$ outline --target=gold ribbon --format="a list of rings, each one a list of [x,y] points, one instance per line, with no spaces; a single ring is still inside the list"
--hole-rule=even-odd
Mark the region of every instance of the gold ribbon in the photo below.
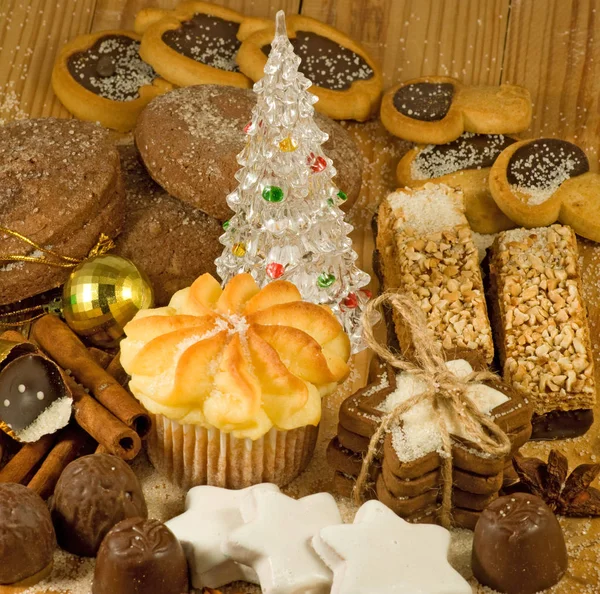
[[[442,349],[427,326],[425,316],[418,303],[404,295],[387,292],[368,303],[362,316],[363,330],[366,343],[380,358],[399,370],[408,373],[424,382],[426,389],[401,403],[385,416],[372,438],[354,489],[355,502],[360,504],[367,482],[370,469],[379,452],[381,440],[406,412],[422,402],[429,402],[437,413],[442,445],[440,454],[442,469],[442,504],[440,517],[442,525],[447,528],[451,527],[452,493],[452,440],[441,411],[459,419],[467,439],[477,444],[483,453],[502,458],[510,453],[511,445],[507,435],[486,415],[479,411],[467,395],[469,385],[487,380],[498,381],[498,376],[487,371],[475,372],[464,378],[459,378],[450,372],[446,365]],[[398,357],[385,346],[381,345],[374,337],[372,320],[378,307],[383,304],[390,305],[401,317],[412,337],[415,364]]]
[[[115,247],[113,240],[103,233],[101,233],[95,245],[84,259],[65,256],[44,247],[23,235],[6,227],[0,226],[0,232],[16,238],[33,247],[33,248],[54,258],[59,261],[53,261],[43,257],[38,257],[10,254],[0,254],[0,262],[12,262],[10,261],[22,262],[37,263],[60,268],[73,268],[80,264],[87,259],[104,254]]]
[[[42,256],[38,257],[13,254],[0,254],[0,262],[24,262],[33,263],[68,269],[74,268],[86,260],[106,253],[115,247],[114,241],[102,232],[96,243],[89,252],[86,258],[78,258],[62,255],[52,250],[43,247],[20,233],[0,225],[0,232],[18,239],[39,251],[55,259],[54,261]],[[16,310],[0,313],[0,318],[7,318],[33,312],[41,312],[34,316],[14,322],[8,322],[0,320],[0,327],[17,327],[35,320],[45,315],[53,308],[52,304],[44,304]]]

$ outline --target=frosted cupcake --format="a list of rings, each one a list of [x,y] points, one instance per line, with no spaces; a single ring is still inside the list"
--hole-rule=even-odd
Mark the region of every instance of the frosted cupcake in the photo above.
[[[121,344],[121,362],[131,376],[130,389],[153,416],[154,425],[148,441],[148,452],[153,465],[175,482],[185,487],[204,484],[240,489],[260,482],[288,483],[306,467],[314,451],[321,414],[321,398],[332,392],[349,373],[350,342],[336,318],[327,308],[302,301],[299,290],[287,281],[275,281],[260,290],[249,273],[237,275],[223,289],[211,275],[205,273],[190,286],[176,293],[167,307],[140,311],[125,328],[126,337]]]

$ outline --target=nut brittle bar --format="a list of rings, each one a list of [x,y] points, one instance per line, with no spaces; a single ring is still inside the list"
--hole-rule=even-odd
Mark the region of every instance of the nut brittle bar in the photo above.
[[[377,247],[380,257],[380,268],[385,289],[397,291],[411,295],[419,302],[427,317],[427,326],[441,343],[446,354],[452,359],[455,349],[467,349],[478,351],[489,365],[493,358],[493,345],[477,252],[465,215],[462,194],[444,185],[427,184],[421,188],[399,190],[389,195],[381,204],[378,217]],[[395,328],[401,348],[405,354],[410,352],[411,340],[400,318],[394,313]]]
[[[554,225],[546,228],[512,230],[501,233],[492,245],[490,261],[490,289],[496,341],[505,381],[531,402],[536,414],[534,421],[534,438],[571,437],[585,433],[593,420],[592,409],[597,399],[590,336],[583,297],[575,232],[568,226]]]

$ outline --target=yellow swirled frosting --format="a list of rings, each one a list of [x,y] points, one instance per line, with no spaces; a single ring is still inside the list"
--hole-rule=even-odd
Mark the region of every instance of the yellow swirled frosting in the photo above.
[[[121,342],[121,364],[131,376],[130,387],[132,392],[151,413],[163,415],[180,423],[215,427],[236,437],[260,438],[273,427],[286,430],[319,423],[321,414],[321,397],[331,392],[349,373],[350,342],[341,325],[328,308],[302,301],[298,288],[286,281],[274,281],[260,290],[250,274],[238,274],[223,289],[211,275],[205,273],[190,286],[177,292],[166,307],[139,311],[125,329],[126,338]]]

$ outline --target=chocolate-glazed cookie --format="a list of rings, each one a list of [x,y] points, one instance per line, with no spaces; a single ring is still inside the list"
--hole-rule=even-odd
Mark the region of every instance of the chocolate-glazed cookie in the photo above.
[[[236,58],[242,39],[257,27],[264,26],[264,21],[257,19],[248,19],[238,12],[219,6],[202,2],[188,1],[181,4],[172,10],[163,10],[151,8],[141,10],[135,18],[135,30],[142,34],[141,55],[161,76],[178,86],[186,86],[198,84],[219,84],[240,87],[250,87],[250,80],[240,72],[236,62]]]
[[[316,110],[334,119],[354,119],[363,121],[372,116],[378,105],[382,87],[382,80],[380,70],[364,48],[338,30],[312,18],[298,15],[293,15],[286,18],[288,35],[295,52],[302,59],[298,69],[313,83],[309,90],[320,99],[315,105]],[[244,38],[236,59],[241,71],[255,81],[262,79],[275,31],[272,24]]]
[[[531,99],[528,91],[521,87],[505,84],[498,86],[466,86],[455,78],[442,76],[427,76],[400,83],[386,92],[383,98],[381,108],[381,120],[385,127],[393,134],[403,139],[422,144],[444,144],[452,142],[465,132],[480,134],[514,134],[525,130],[529,125],[531,118]]]
[[[0,585],[32,585],[44,577],[51,569],[53,554],[56,547],[56,538],[50,515],[44,501],[33,491],[21,485],[10,483],[0,484]]]
[[[226,201],[227,194],[238,184],[234,176],[239,167],[237,156],[245,146],[246,137],[244,128],[250,120],[257,96],[250,90],[211,85],[201,85],[176,90],[153,101],[141,115],[135,133],[135,141],[149,173],[169,194],[186,202],[221,221],[228,220],[232,213]],[[325,154],[332,159],[337,172],[333,182],[349,196],[342,208],[349,209],[359,194],[362,175],[362,158],[350,135],[338,124],[317,113],[314,121],[330,137],[323,147]]]
[[[374,71],[362,56],[324,36],[308,31],[297,31],[296,36],[290,40],[295,52],[301,59],[299,70],[315,85],[327,89],[340,91],[349,89],[354,82],[361,80],[368,80],[374,76]],[[263,53],[268,56],[271,49],[271,44],[262,47]]]
[[[140,111],[153,97],[170,89],[171,85],[157,75],[150,65],[140,57],[140,37],[129,31],[114,30],[80,36],[72,40],[61,49],[55,64],[52,77],[53,89],[66,108],[79,118],[99,122],[124,133],[132,128]]]
[[[95,568],[95,573],[92,594],[185,594],[189,589],[187,563],[182,546],[172,532],[162,523],[153,519],[131,518],[119,522],[105,537],[99,550]]]
[[[111,528],[124,519],[135,517],[147,518],[147,508],[139,481],[131,469],[122,459],[106,454],[93,454],[74,461],[64,470],[56,486],[52,507],[52,517],[60,546],[75,555],[92,557],[96,555],[102,541]]]
[[[417,146],[406,153],[399,162],[396,172],[398,182],[401,187],[417,188],[429,182],[442,183],[462,190],[465,202],[465,214],[471,228],[478,233],[489,234],[513,228],[515,224],[498,208],[491,195],[488,181],[491,166],[504,149],[515,142],[513,138],[503,135],[486,135],[466,132],[454,141],[444,144],[431,144],[424,146]]]
[[[565,541],[561,528],[554,514],[539,497],[521,493],[516,493],[498,499],[484,510],[475,528],[472,557],[472,567],[474,575],[480,583],[504,594],[534,594],[558,583],[566,571],[568,563]]]

